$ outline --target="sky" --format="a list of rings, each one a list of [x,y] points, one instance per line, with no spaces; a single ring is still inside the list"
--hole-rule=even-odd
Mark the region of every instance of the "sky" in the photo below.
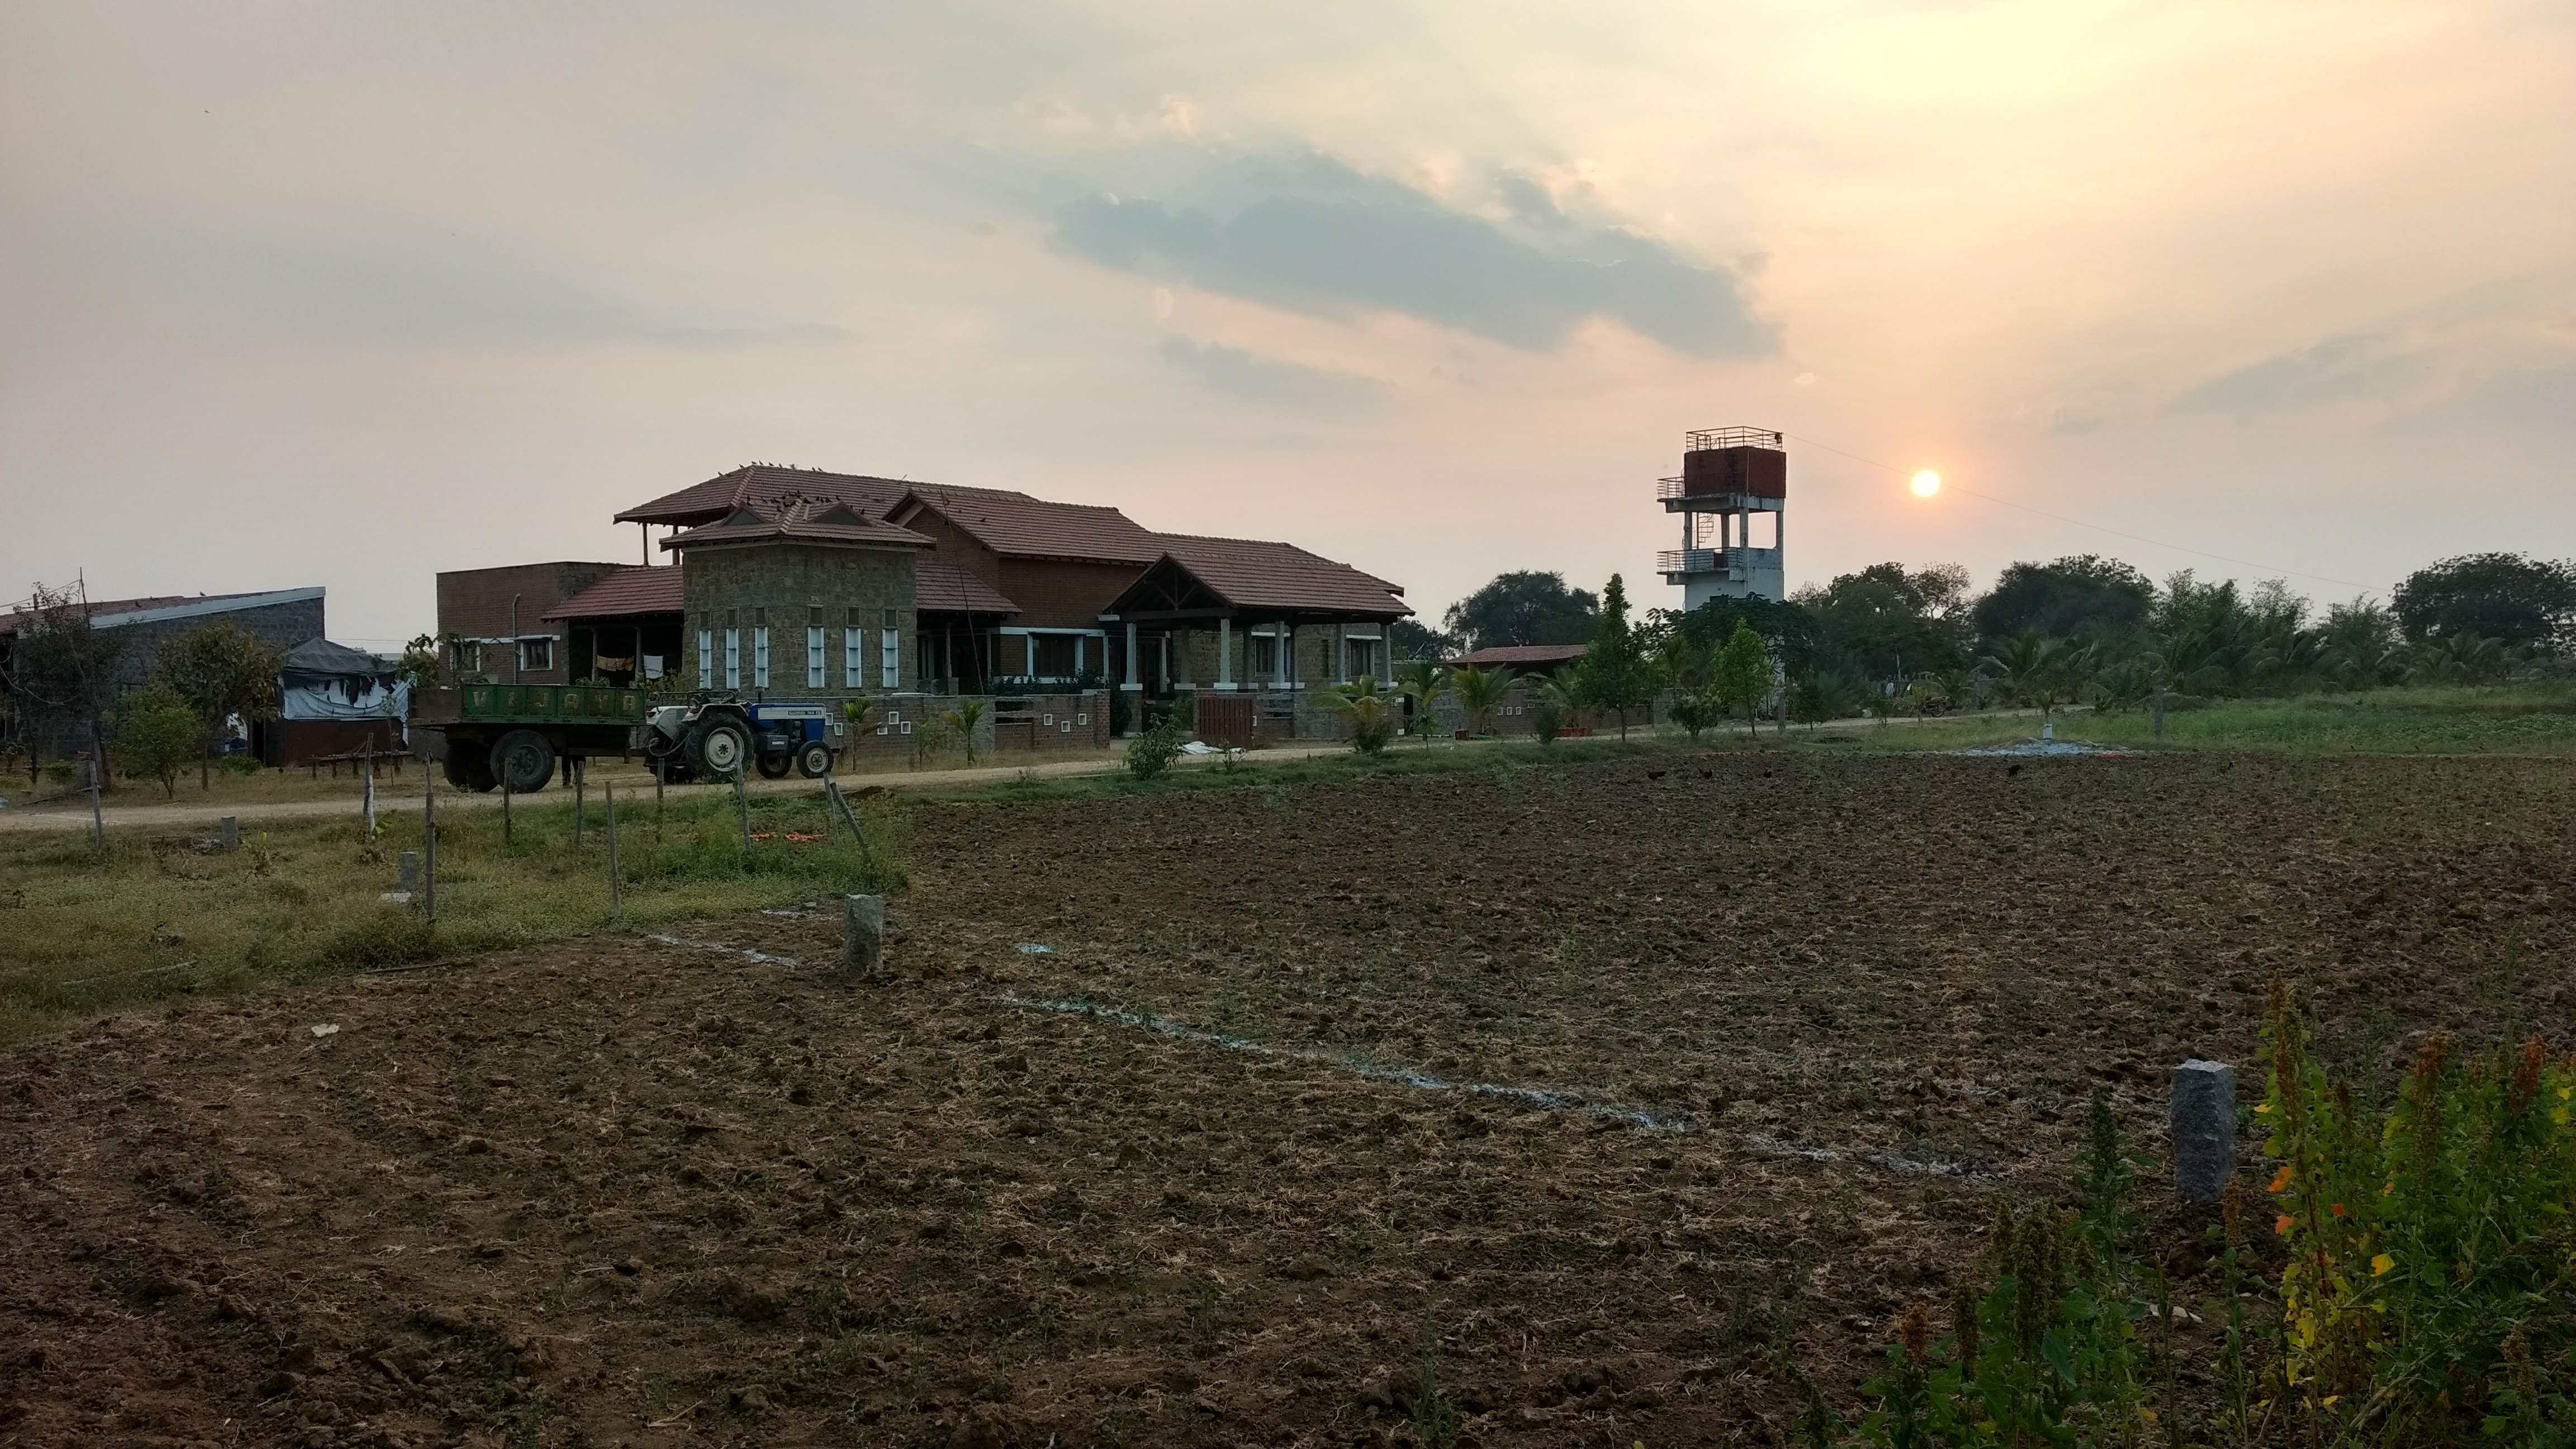
[[[1284,539],[1398,582],[1427,617],[1502,569],[1553,569],[1590,588],[1619,571],[1640,608],[1678,604],[1652,567],[1678,530],[1652,499],[1692,427],[1755,425],[1789,434],[1788,572],[1793,587],[1884,560],[1963,563],[1982,586],[2007,562],[2095,551],[2162,574],[2282,578],[2319,601],[2385,594],[2412,568],[2463,551],[2576,555],[2576,9],[2548,3],[1842,0],[1497,6],[1429,0],[1051,4],[140,3],[0,0],[0,596],[82,575],[95,597],[327,586],[332,636],[384,648],[432,626],[435,572],[541,559],[641,557],[614,511],[755,460],[991,487],[1118,506],[1149,528]],[[1924,467],[1949,483],[1928,501],[1905,486]]]

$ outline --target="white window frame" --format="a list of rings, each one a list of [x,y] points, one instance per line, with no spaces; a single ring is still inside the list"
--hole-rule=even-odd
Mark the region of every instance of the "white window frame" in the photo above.
[[[697,687],[703,690],[712,688],[715,663],[713,631],[701,628],[697,637]]]
[[[540,636],[522,636],[514,641],[518,672],[549,672],[554,668],[553,659],[555,640],[553,635]],[[531,648],[542,648],[544,652],[543,661],[531,662],[530,655]]]
[[[767,626],[759,626],[753,630],[753,665],[754,687],[758,689],[766,689],[770,686],[771,632]]]
[[[850,689],[864,689],[866,685],[863,651],[863,629],[846,626],[843,630],[843,669],[844,687]]]
[[[821,688],[825,686],[827,673],[825,653],[824,630],[821,626],[808,626],[806,647],[807,655],[806,683],[809,688]]]
[[[891,690],[899,688],[901,683],[901,635],[899,629],[880,629],[880,663],[881,687]]]
[[[742,682],[742,667],[741,632],[739,628],[729,627],[724,632],[724,687],[728,689],[740,689]]]

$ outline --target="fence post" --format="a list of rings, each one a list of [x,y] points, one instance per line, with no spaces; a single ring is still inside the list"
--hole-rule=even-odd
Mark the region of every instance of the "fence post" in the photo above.
[[[236,816],[226,816],[219,819],[219,842],[222,850],[229,852],[237,850],[240,842],[238,820]]]
[[[435,923],[435,884],[436,874],[435,851],[435,782],[438,772],[424,770],[425,795],[422,897],[425,920]]]
[[[736,789],[743,852],[747,859],[751,850],[751,834],[749,826],[746,785],[745,780],[748,764],[747,760],[737,767],[734,782]]]
[[[846,895],[844,899],[844,937],[841,974],[846,978],[862,978],[875,975],[881,969],[885,898],[880,895]]]
[[[94,756],[83,762],[93,816],[94,840],[97,849],[105,850],[103,816],[100,800],[100,761]]]
[[[612,925],[622,925],[622,903],[620,885],[617,820],[613,781],[605,781],[604,794],[607,822],[607,838],[612,920]]]
[[[657,847],[662,840],[663,834],[665,771],[664,765],[657,763],[651,768],[655,784],[655,822]]]
[[[857,821],[844,793],[840,791],[835,780],[827,776],[825,782],[827,799],[847,825],[864,858],[873,854],[863,829]]]
[[[2155,691],[2153,705],[2153,736],[2161,741],[2165,731],[2165,709],[2166,695],[2164,687],[2159,687]]]
[[[2236,1121],[2233,1066],[2194,1058],[2173,1068],[2170,1125],[2175,1183],[2185,1197],[2203,1203],[2219,1199],[2235,1169]]]
[[[585,801],[586,758],[576,757],[571,762],[571,773],[575,791],[575,812],[572,841],[576,853],[581,849],[583,841],[583,829],[586,812]]]
[[[505,847],[513,842],[513,793],[505,775],[501,783],[503,798]]]
[[[366,750],[366,779],[363,791],[362,813],[366,839],[371,842],[376,838],[377,830],[374,790],[375,773],[373,763],[372,740],[368,740]]]

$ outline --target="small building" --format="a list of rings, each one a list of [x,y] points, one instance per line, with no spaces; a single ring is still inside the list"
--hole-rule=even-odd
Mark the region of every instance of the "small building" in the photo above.
[[[253,723],[251,749],[262,763],[278,768],[373,747],[378,754],[396,754],[409,747],[403,721],[408,712],[409,688],[397,676],[394,661],[315,637],[285,652],[280,676],[278,719]]]
[[[1447,662],[1457,667],[1503,668],[1522,673],[1556,674],[1582,657],[1588,648],[1587,644],[1496,645],[1466,653]]]
[[[119,642],[112,673],[113,687],[119,690],[145,686],[157,672],[159,648],[170,639],[213,623],[233,623],[281,653],[324,632],[326,592],[321,586],[234,594],[148,597],[85,603],[91,630],[116,633]],[[66,757],[89,747],[65,721],[18,724],[25,733],[19,742],[33,758]],[[31,620],[22,607],[0,614],[0,675],[6,675],[17,636]]]
[[[590,675],[576,670],[566,627],[547,618],[563,604],[626,566],[604,562],[558,561],[443,572],[436,579],[436,605],[439,632],[460,641],[450,665],[459,676],[510,684],[567,684]]]

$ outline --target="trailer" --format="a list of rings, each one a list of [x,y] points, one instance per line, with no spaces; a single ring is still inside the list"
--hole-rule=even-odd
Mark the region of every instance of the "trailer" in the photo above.
[[[595,685],[470,685],[414,691],[410,721],[416,750],[441,763],[446,780],[459,789],[483,793],[506,784],[514,794],[542,790],[566,760],[627,753],[635,726],[645,716],[649,695],[642,689]]]

